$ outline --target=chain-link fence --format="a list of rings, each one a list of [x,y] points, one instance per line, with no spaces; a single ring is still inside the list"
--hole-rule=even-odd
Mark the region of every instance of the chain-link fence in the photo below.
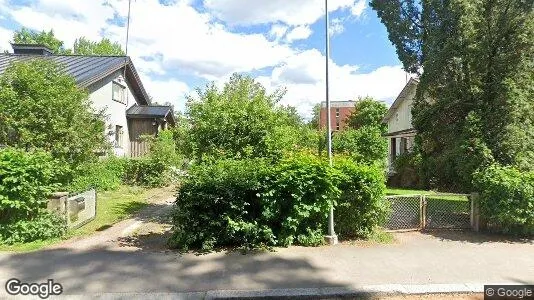
[[[401,196],[386,196],[386,199],[390,212],[387,222],[385,227],[392,230],[413,229],[421,229],[421,205],[422,199],[421,195],[403,195]]]
[[[471,227],[471,208],[469,196],[464,194],[452,195],[448,194],[446,195],[439,195],[425,196],[424,209],[425,213],[424,228],[429,229],[467,229]]]
[[[385,227],[390,230],[427,229],[466,229],[471,228],[472,208],[469,196],[464,194],[434,194],[430,195],[402,195],[386,196],[386,203],[388,204],[390,211]]]
[[[96,214],[96,202],[97,198],[95,189],[91,189],[82,193],[69,197],[66,202],[66,208],[67,224],[69,228],[78,228],[89,222],[95,218]]]

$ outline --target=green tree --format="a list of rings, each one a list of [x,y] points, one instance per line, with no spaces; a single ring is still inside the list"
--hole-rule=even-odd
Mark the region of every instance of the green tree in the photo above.
[[[332,139],[332,148],[334,155],[341,154],[345,154],[351,157],[356,162],[365,164],[384,163],[387,155],[387,142],[382,135],[382,131],[379,127],[365,126],[356,130],[354,129],[348,129],[343,131],[335,132]]]
[[[314,129],[319,129],[320,115],[321,107],[321,103],[318,103],[313,106],[313,111],[311,120],[308,123],[309,127],[313,128]]]
[[[12,63],[0,77],[0,144],[26,149],[40,149],[50,152],[53,157],[67,163],[73,167],[96,158],[96,152],[105,150],[107,145],[104,133],[105,129],[101,113],[92,110],[87,93],[77,87],[74,79],[66,74],[59,66],[47,60],[35,59],[27,61]]]
[[[297,129],[304,127],[303,122],[293,109],[277,105],[285,90],[278,90],[271,94],[267,93],[263,86],[250,77],[237,74],[234,74],[221,90],[212,83],[207,85],[205,89],[198,89],[198,100],[190,96],[186,107],[186,118],[191,124],[187,134],[197,157],[205,155],[212,156],[237,157],[259,157],[272,156],[279,153],[279,148],[291,148],[300,137]],[[286,138],[290,135],[295,138]],[[289,141],[284,143],[280,141]]]
[[[108,38],[103,38],[100,42],[96,42],[89,40],[84,37],[79,37],[74,43],[73,50],[74,54],[85,55],[112,55],[121,56],[126,55],[120,44],[116,42],[111,42]]]
[[[121,56],[125,54],[120,44],[116,42],[113,42],[107,38],[104,38],[98,42],[90,40],[84,37],[81,37],[75,40],[73,49],[70,49],[65,46],[64,42],[58,39],[55,35],[53,30],[38,32],[24,27],[14,33],[13,38],[14,43],[29,44],[37,44],[47,46],[54,54],[63,55],[73,54],[80,55],[91,55],[102,56],[111,55]]]
[[[381,129],[384,133],[387,129],[387,125],[383,123],[383,119],[387,111],[385,103],[376,100],[370,97],[364,97],[366,98],[361,98],[356,102],[354,111],[348,118],[348,125],[354,129],[358,129],[365,126],[376,127]]]
[[[522,170],[531,170],[534,165],[534,117],[533,110],[534,87],[534,0],[503,0],[481,1],[460,0],[448,1],[398,0],[387,1],[373,0],[371,5],[387,28],[391,42],[395,45],[398,55],[406,70],[421,75],[413,111],[413,123],[418,132],[417,142],[420,146],[426,183],[434,182],[441,188],[469,191],[472,187],[472,173],[494,161],[500,164],[514,166]]]
[[[67,54],[72,52],[64,47],[64,42],[58,39],[55,35],[53,29],[47,32],[43,30],[40,32],[28,29],[24,27],[14,33],[13,38],[14,43],[27,44],[36,44],[43,45],[47,47],[52,50],[56,54]]]

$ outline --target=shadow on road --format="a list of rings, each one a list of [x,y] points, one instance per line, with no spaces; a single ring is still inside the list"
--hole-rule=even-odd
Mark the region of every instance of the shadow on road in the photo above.
[[[428,230],[421,233],[433,236],[442,240],[452,241],[456,241],[479,244],[490,243],[508,243],[512,244],[516,243],[523,244],[534,244],[534,239],[514,237],[500,234],[484,233],[475,232],[467,230]]]
[[[66,294],[110,292],[171,292],[200,291],[220,289],[266,289],[320,287],[343,287],[340,283],[329,279],[322,274],[323,270],[300,258],[289,259],[268,253],[251,253],[247,255],[236,253],[217,253],[202,256],[138,252],[120,251],[104,248],[87,251],[75,251],[64,249],[57,249],[21,254],[0,258],[0,270],[5,273],[6,278],[16,277],[26,282],[45,282],[49,277],[63,285]]]

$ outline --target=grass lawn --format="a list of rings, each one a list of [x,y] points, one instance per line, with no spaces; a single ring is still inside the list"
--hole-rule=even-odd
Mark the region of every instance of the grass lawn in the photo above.
[[[468,201],[468,198],[466,196],[450,193],[445,193],[433,191],[423,190],[408,189],[394,188],[387,188],[386,193],[387,196],[396,195],[424,195],[429,196],[426,198],[435,199],[453,200],[458,201]]]
[[[94,220],[78,229],[69,230],[65,237],[56,239],[6,246],[8,245],[0,245],[0,251],[14,251],[21,252],[37,250],[46,246],[51,245],[63,240],[75,237],[90,235],[96,232],[104,230],[110,227],[114,224],[130,217],[143,208],[148,205],[148,200],[163,193],[166,195],[169,194],[169,188],[155,189],[145,189],[138,187],[121,186],[120,188],[114,191],[99,192],[97,195],[97,212]]]

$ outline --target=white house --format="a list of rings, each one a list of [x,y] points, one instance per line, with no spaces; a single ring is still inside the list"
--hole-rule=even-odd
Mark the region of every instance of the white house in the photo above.
[[[114,148],[115,156],[138,156],[144,154],[147,150],[146,143],[139,139],[141,135],[156,135],[158,131],[175,124],[171,106],[152,106],[150,99],[130,58],[126,56],[92,56],[70,55],[55,55],[47,48],[40,45],[12,44],[13,53],[0,54],[0,74],[13,62],[37,58],[50,59],[64,67],[65,71],[75,79],[78,86],[87,90],[94,109],[98,111],[104,110],[106,117],[106,134]]]
[[[416,132],[412,124],[412,111],[413,101],[415,97],[417,86],[419,82],[417,79],[411,78],[407,83],[395,100],[382,121],[388,125],[388,132],[386,135],[388,142],[388,173],[394,173],[393,163],[396,157],[406,152],[410,151],[413,146]]]

